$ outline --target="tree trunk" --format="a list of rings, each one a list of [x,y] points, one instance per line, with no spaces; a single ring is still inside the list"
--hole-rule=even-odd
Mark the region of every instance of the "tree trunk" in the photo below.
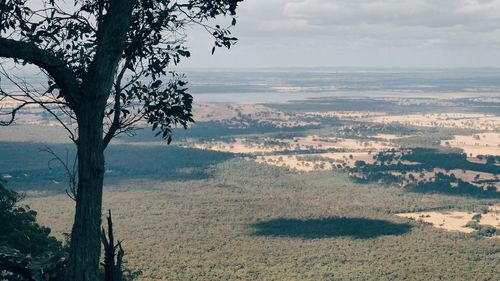
[[[101,107],[97,102],[86,102],[77,110],[78,127],[79,135],[77,144],[78,164],[78,183],[76,201],[76,209],[74,223],[71,236],[69,272],[69,280],[76,281],[94,281],[98,280],[98,274],[100,255],[100,235],[103,180],[104,172],[103,131],[103,118],[104,106],[101,111]]]

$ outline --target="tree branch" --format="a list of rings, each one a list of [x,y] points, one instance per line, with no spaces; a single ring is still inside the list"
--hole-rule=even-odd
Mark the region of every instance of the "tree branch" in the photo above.
[[[122,88],[121,87],[121,82],[126,71],[129,63],[128,59],[124,64],[116,79],[115,88],[115,92],[114,103],[113,112],[114,110],[113,120],[110,127],[103,140],[103,149],[106,149],[111,140],[115,135],[116,131],[120,128],[120,117],[121,105],[120,101]]]
[[[90,97],[100,102],[105,103],[110,94],[110,90],[112,86],[117,67],[124,50],[128,29],[129,31],[133,8],[138,0],[114,0],[110,1],[109,8],[103,19],[102,23],[98,30],[97,35],[98,43],[96,53],[89,67],[87,74],[85,75],[82,87],[85,93],[91,93],[98,96]]]
[[[12,110],[9,114],[10,115],[11,115],[10,119],[7,121],[0,121],[0,126],[8,126],[12,124],[14,122],[17,112],[26,106],[33,103],[28,102],[24,102],[24,103],[18,106]],[[4,114],[0,114],[1,115],[6,115]]]
[[[66,102],[60,101],[55,98],[51,101],[43,101],[39,98],[35,98],[30,92],[27,86],[24,87],[15,81],[7,72],[4,67],[0,65],[1,74],[5,77],[20,90],[25,94],[18,94],[20,95],[11,94],[4,92],[0,87],[0,101],[4,98],[8,98],[22,103],[20,107],[11,112],[12,116],[10,121],[4,122],[0,121],[0,126],[6,126],[10,125],[14,121],[16,113],[18,110],[27,105],[34,104],[41,106],[43,108],[55,118],[66,130],[69,134],[72,141],[76,143],[76,138],[74,133],[52,109],[46,105],[67,106],[69,105]],[[62,111],[65,115],[69,113]],[[46,93],[51,92],[48,89]],[[26,100],[27,99],[31,100],[31,102]]]
[[[49,169],[52,169],[51,162],[55,161],[62,165],[68,177],[68,189],[66,189],[66,194],[74,201],[76,201],[78,172],[77,171],[77,153],[75,156],[72,166],[70,166],[69,159],[69,154],[66,150],[66,159],[65,161],[56,154],[52,149],[47,146],[44,148],[40,149],[41,152],[45,152],[52,156],[53,158],[49,160],[48,165]]]
[[[47,71],[49,74],[59,86],[62,94],[72,109],[75,106],[79,99],[79,95],[80,89],[78,81],[72,70],[68,68],[66,63],[50,52],[39,48],[35,45],[27,42],[17,41],[12,39],[0,38],[0,57],[16,59],[31,63]]]

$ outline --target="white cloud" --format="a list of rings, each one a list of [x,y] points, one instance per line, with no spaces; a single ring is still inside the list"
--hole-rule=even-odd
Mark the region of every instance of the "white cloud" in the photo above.
[[[438,28],[458,26],[490,26],[491,21],[497,22],[500,18],[500,1],[490,0],[482,1],[458,0],[346,0],[304,0],[296,2],[285,1],[285,15],[292,18],[307,19],[310,24],[323,26],[334,25],[358,25],[363,24],[409,26],[424,26],[432,28]]]
[[[240,45],[228,53],[222,52],[214,57],[196,54],[205,52],[207,43],[196,40],[191,41],[196,55],[189,64],[193,66],[267,66],[356,65],[379,66],[500,66],[500,0],[245,0],[241,5],[238,17],[238,25],[233,31],[240,39]]]

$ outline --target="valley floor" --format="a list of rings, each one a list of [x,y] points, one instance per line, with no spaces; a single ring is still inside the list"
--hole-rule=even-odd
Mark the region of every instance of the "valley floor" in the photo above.
[[[216,165],[210,178],[187,181],[168,181],[132,180],[108,187],[105,193],[105,207],[113,210],[118,239],[122,239],[129,267],[143,270],[140,280],[435,280],[495,280],[500,274],[500,240],[479,238],[475,235],[439,230],[426,223],[398,217],[397,213],[444,208],[455,206],[472,211],[496,201],[437,195],[429,195],[405,192],[399,188],[354,184],[343,175],[330,172],[294,173],[274,167],[236,159]],[[26,202],[38,211],[41,222],[52,227],[57,236],[69,231],[72,214],[72,203],[64,194],[32,198]]]
[[[117,240],[123,240],[128,268],[143,271],[138,280],[417,280],[500,280],[500,239],[491,238],[498,235],[500,212],[487,212],[500,204],[500,133],[499,100],[488,97],[475,97],[411,98],[364,98],[348,96],[263,105],[209,103],[195,106],[195,118],[198,122],[187,131],[175,130],[173,145],[167,146],[152,138],[149,130],[141,130],[136,138],[117,138],[106,151],[104,209],[112,209]],[[26,192],[28,196],[24,202],[37,212],[41,223],[52,228],[54,235],[62,240],[72,226],[74,204],[65,193],[67,176],[61,166],[46,167],[52,156],[39,152],[47,145],[65,159],[74,159],[74,148],[58,128],[37,125],[45,116],[34,110],[26,123],[2,129],[0,133],[0,176],[9,179],[9,187]],[[489,225],[488,229],[464,227],[470,220]]]

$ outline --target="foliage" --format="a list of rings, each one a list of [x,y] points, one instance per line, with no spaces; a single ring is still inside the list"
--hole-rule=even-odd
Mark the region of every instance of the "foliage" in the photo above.
[[[466,155],[462,153],[450,152],[441,152],[436,149],[424,148],[405,149],[401,153],[395,150],[391,150],[379,153],[373,158],[377,161],[371,165],[366,164],[362,165],[359,162],[354,168],[346,169],[351,173],[352,179],[359,183],[366,183],[375,182],[387,184],[403,184],[405,177],[403,176],[409,172],[421,172],[421,173],[439,168],[447,170],[458,169],[496,174],[500,174],[500,168],[493,163],[480,164],[468,161]],[[484,189],[473,184],[457,178],[453,175],[447,175],[438,171],[433,179],[429,180],[420,180],[415,178],[411,173],[409,177],[410,181],[406,186],[409,191],[425,193],[439,193],[453,195],[457,195],[472,196],[482,198],[500,198],[500,193],[496,192],[496,188],[488,188]],[[495,182],[495,180],[474,182],[481,184],[487,182]],[[404,161],[414,162],[411,164],[403,164]],[[392,174],[395,172],[401,175]]]
[[[445,169],[459,169],[470,170],[480,172],[496,174],[500,174],[500,168],[492,163],[483,164],[471,162],[467,160],[467,156],[463,153],[444,153],[440,152],[435,149],[417,148],[411,150],[411,153],[404,154],[400,159],[410,161],[421,163],[424,165],[424,168],[433,167],[439,167]]]
[[[34,5],[26,0],[6,0],[0,7],[0,18],[7,19],[0,24],[0,46],[6,51],[0,52],[0,57],[12,58],[17,63],[37,65],[47,76],[48,83],[45,88],[25,86],[7,73],[1,74],[17,85],[26,96],[15,95],[2,91],[1,95],[20,102],[19,109],[29,104],[39,104],[65,126],[74,140],[78,137],[72,123],[60,117],[61,113],[76,118],[87,92],[96,90],[89,84],[99,69],[101,74],[111,71],[113,86],[102,77],[103,86],[110,88],[103,93],[95,92],[96,101],[103,100],[106,104],[104,122],[108,130],[105,140],[106,145],[116,134],[128,133],[140,119],[145,119],[164,139],[171,140],[171,129],[177,126],[187,127],[188,123],[193,122],[191,111],[192,96],[187,93],[185,76],[171,72],[170,78],[168,68],[191,55],[186,46],[186,28],[196,25],[210,33],[214,39],[214,47],[232,47],[237,41],[228,28],[236,24],[236,6],[242,0],[215,0],[161,1],[155,0],[114,2],[110,1],[74,1],[70,8],[53,0],[44,0],[41,5]],[[207,23],[219,15],[230,16],[232,20],[227,27],[219,25],[212,26]],[[11,124],[18,110],[14,109],[11,120],[2,121],[3,126]],[[34,53],[35,57],[24,52]]]
[[[476,230],[475,234],[481,237],[492,237],[500,235],[500,229],[498,229],[492,226],[488,225],[482,225],[477,222],[478,221],[473,220],[468,222],[465,226],[468,227],[472,228]]]
[[[34,257],[29,254],[20,253],[18,250],[3,246],[0,245],[0,275],[2,281],[68,281],[65,275],[67,263],[67,253],[59,251],[60,252],[52,252],[42,255]]]
[[[24,197],[17,193],[4,187],[0,181],[0,219],[1,223],[0,232],[0,246],[7,246],[18,250],[24,254],[29,254],[33,256],[39,255],[47,251],[58,250],[61,245],[56,239],[50,236],[50,229],[39,225],[36,221],[36,215],[38,214],[27,206],[18,206],[19,201]]]
[[[471,196],[482,198],[496,198],[500,199],[500,193],[496,191],[496,187],[494,190],[485,190],[469,183],[451,176],[446,175],[442,173],[437,173],[433,181],[424,182],[420,182],[413,186],[409,187],[409,190],[414,192],[431,193],[438,193],[454,195]]]

